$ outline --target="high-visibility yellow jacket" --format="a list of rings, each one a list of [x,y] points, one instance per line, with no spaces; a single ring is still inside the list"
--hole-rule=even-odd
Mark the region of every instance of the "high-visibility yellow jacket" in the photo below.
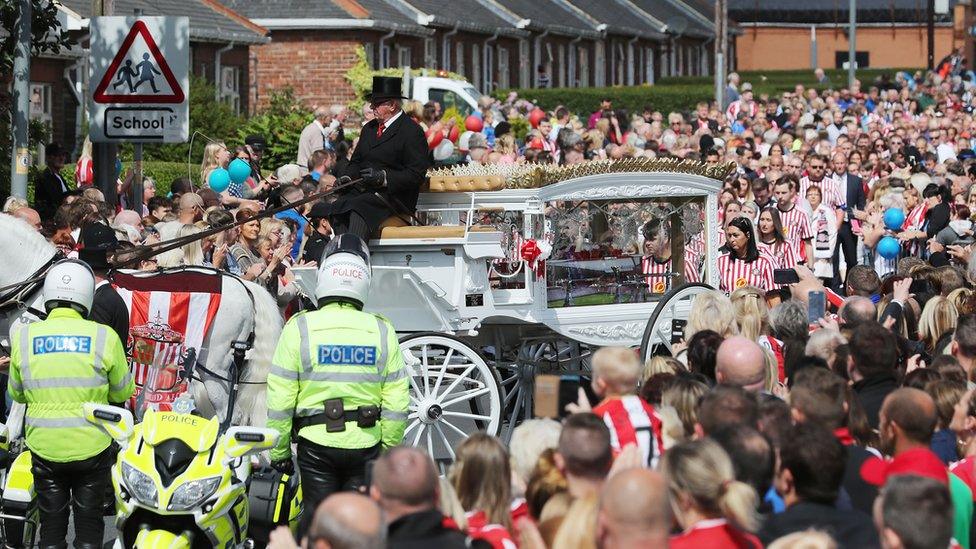
[[[12,335],[8,391],[14,401],[27,404],[25,422],[27,447],[35,454],[49,461],[60,462],[78,461],[95,456],[109,446],[111,439],[106,433],[84,419],[83,403],[92,403],[124,402],[133,394],[135,387],[120,338],[110,327],[82,318],[78,312],[69,308],[55,308],[45,320],[19,327]]]
[[[270,453],[274,461],[289,458],[293,418],[311,416],[324,412],[324,401],[341,398],[346,412],[364,406],[376,405],[381,408],[380,419],[373,428],[360,428],[355,421],[345,423],[345,431],[328,433],[325,425],[305,426],[297,435],[322,446],[347,449],[369,448],[381,442],[384,448],[398,445],[403,437],[409,402],[409,381],[395,331],[389,321],[382,316],[360,311],[351,305],[334,303],[317,310],[296,315],[285,325],[275,352],[268,378],[268,427],[276,429],[281,435],[277,446]]]

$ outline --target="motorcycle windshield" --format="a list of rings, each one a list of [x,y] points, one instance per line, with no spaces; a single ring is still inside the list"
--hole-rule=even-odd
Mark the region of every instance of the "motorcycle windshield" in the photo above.
[[[142,425],[142,433],[146,443],[155,447],[168,440],[175,439],[181,440],[194,452],[198,453],[208,450],[216,443],[219,429],[219,422],[215,419],[206,419],[196,416],[172,412],[150,412],[145,415]]]

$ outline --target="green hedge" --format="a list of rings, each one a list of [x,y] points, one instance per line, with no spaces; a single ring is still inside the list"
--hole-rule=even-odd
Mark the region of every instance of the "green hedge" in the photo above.
[[[712,77],[670,77],[661,79],[654,85],[604,87],[600,88],[555,88],[541,89],[533,88],[495,91],[495,98],[504,99],[512,91],[517,92],[519,97],[534,103],[549,111],[559,105],[564,105],[572,112],[582,115],[595,111],[603,97],[612,97],[615,108],[622,108],[632,112],[639,112],[647,105],[656,110],[663,112],[692,110],[698,102],[714,100],[714,85]],[[769,94],[774,95],[793,90],[798,83],[808,87],[821,87],[816,82],[812,70],[791,71],[757,71],[741,72],[742,81],[752,83],[755,94]],[[912,73],[918,69],[867,69],[856,72],[864,88],[871,85],[880,75],[887,74],[893,80],[896,72],[903,70]],[[846,84],[846,71],[833,69],[825,71],[835,86]]]
[[[153,179],[156,184],[156,194],[163,197],[170,192],[171,183],[176,179],[182,177],[187,177],[187,164],[183,162],[143,161],[143,171],[145,176]],[[68,165],[62,170],[61,175],[70,188],[75,188],[74,173],[74,165]],[[198,184],[199,176],[199,165],[191,165],[189,170],[193,181]],[[123,171],[133,167],[130,161],[123,161]],[[33,173],[29,186],[28,196],[32,196],[33,188]],[[38,169],[37,176],[42,172]]]
[[[813,70],[803,69],[804,70],[744,71],[739,72],[741,82],[749,82],[761,90],[766,89],[776,89],[780,88],[792,91],[796,84],[802,84],[806,87],[822,87],[815,79]],[[856,77],[862,82],[862,90],[873,84],[881,75],[887,75],[893,80],[897,72],[904,71],[911,74],[920,69],[910,68],[899,68],[877,69],[871,68],[856,71]],[[713,77],[684,76],[682,77],[664,77],[658,81],[657,85],[713,85]],[[847,82],[847,71],[842,69],[828,69],[824,72],[830,79],[834,87],[845,87]]]
[[[700,85],[681,85],[679,86],[644,86],[601,88],[559,88],[537,89],[515,89],[519,97],[532,102],[547,110],[551,110],[559,105],[566,106],[571,112],[584,116],[598,108],[601,100],[606,97],[611,97],[615,108],[622,108],[632,112],[640,112],[646,105],[663,112],[689,110],[699,101],[707,101],[713,98],[714,92],[710,86]],[[496,97],[502,99],[507,96],[510,90],[496,92]]]

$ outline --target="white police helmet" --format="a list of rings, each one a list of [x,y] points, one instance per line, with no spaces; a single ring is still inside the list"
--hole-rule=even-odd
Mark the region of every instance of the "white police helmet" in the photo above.
[[[337,301],[350,302],[361,308],[367,300],[371,276],[369,252],[367,246],[358,236],[351,234],[342,234],[334,238],[329,244],[323,254],[323,261],[317,273],[316,297],[320,304]]]
[[[67,304],[72,304],[81,309],[82,314],[86,316],[90,313],[95,291],[95,278],[91,268],[86,264],[78,260],[66,259],[54,264],[48,271],[45,276],[43,288],[43,298],[46,310],[50,312],[53,308]]]

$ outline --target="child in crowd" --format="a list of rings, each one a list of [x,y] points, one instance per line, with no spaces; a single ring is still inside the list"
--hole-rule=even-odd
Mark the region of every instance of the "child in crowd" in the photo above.
[[[632,443],[640,448],[644,462],[650,467],[656,467],[658,460],[663,452],[662,421],[652,405],[642,399],[637,395],[641,364],[634,351],[621,347],[605,347],[600,349],[593,355],[592,364],[593,373],[592,388],[601,401],[592,411],[604,420],[610,430],[612,444],[615,455]]]

